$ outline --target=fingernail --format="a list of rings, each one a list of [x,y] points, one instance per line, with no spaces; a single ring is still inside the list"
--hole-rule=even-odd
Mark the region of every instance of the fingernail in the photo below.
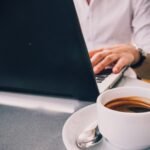
[[[96,75],[98,72],[98,71],[95,67],[93,70]]]
[[[113,71],[114,73],[118,73],[119,71],[119,69],[118,68],[114,68]]]

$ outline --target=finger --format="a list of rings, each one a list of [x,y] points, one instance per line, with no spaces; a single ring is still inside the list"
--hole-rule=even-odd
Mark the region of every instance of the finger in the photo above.
[[[90,59],[92,57],[93,57],[94,54],[103,50],[103,48],[96,50],[92,50],[88,52],[89,54]]]
[[[94,53],[96,54],[92,56],[91,59],[92,66],[95,66],[96,65],[106,57],[109,53],[108,51],[104,51],[100,52]]]
[[[98,50],[91,50],[93,51],[89,51],[89,56],[90,58],[93,57],[94,54],[100,51]]]
[[[123,70],[123,66],[124,67],[129,64],[129,63],[128,59],[124,58],[120,58],[117,62],[113,68],[113,72],[115,73],[119,73],[121,70],[122,68]]]
[[[97,74],[101,72],[103,70],[108,66],[112,64],[112,63],[117,61],[118,58],[119,60],[119,56],[117,55],[108,55],[110,56],[106,56],[105,59],[104,59],[100,62],[94,67],[94,73]]]

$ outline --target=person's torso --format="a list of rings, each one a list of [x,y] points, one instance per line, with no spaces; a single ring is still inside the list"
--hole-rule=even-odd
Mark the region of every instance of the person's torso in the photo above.
[[[90,4],[89,6],[86,0],[74,0],[75,5],[79,19],[86,44],[89,50],[97,49],[104,46],[107,46],[116,44],[127,43],[131,42],[132,34],[132,9],[131,0],[91,0]]]

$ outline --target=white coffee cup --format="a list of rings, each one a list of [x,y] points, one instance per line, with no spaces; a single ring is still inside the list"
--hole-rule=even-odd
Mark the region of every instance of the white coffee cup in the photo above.
[[[150,98],[150,89],[133,87],[118,87],[120,88],[115,88],[107,91],[103,93],[98,97],[97,102],[98,125],[99,129],[102,134],[109,142],[115,146],[120,150],[140,150],[145,148],[150,147],[150,112],[137,113],[123,112],[118,111],[110,109],[105,106],[104,105],[110,101],[117,98],[133,96],[137,96],[141,97]]]

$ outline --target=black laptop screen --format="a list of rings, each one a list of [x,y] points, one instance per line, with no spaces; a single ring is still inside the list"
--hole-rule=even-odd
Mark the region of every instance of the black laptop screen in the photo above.
[[[73,2],[72,0],[5,0],[1,0],[0,3],[0,86],[1,90],[7,90],[45,94],[65,96],[73,97],[85,100],[95,100],[99,93],[96,84],[86,47],[79,25]]]

